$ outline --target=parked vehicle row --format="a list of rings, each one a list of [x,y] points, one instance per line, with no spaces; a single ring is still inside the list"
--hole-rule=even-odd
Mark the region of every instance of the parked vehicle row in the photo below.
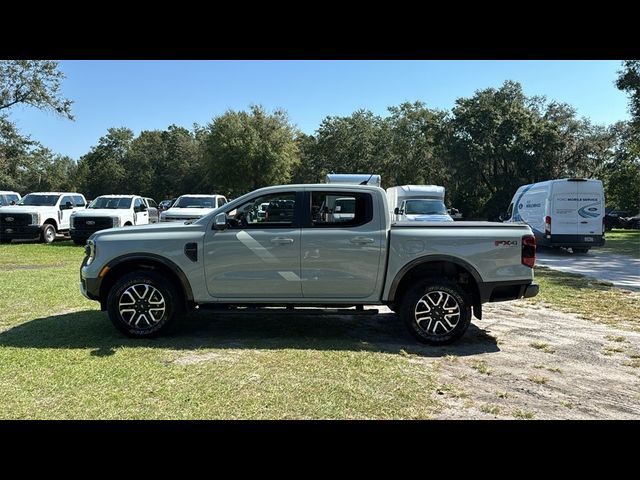
[[[140,225],[158,222],[159,218],[156,202],[150,198],[131,195],[107,195],[96,198],[88,206],[85,196],[76,192],[36,192],[28,194],[21,199],[16,192],[2,192],[3,203],[0,207],[0,242],[8,243],[15,239],[22,240],[39,240],[44,243],[52,243],[58,235],[69,235],[76,244],[83,244],[90,235],[97,231],[108,228],[132,225]],[[5,197],[11,198],[11,202],[5,206]],[[17,195],[18,201],[14,201]]]

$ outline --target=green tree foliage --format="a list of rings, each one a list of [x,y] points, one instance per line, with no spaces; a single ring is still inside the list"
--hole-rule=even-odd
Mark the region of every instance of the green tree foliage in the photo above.
[[[636,127],[640,129],[640,60],[628,60],[623,63],[623,69],[618,72],[619,76],[616,82],[617,88],[625,92],[629,95],[630,99],[629,109]]]
[[[134,173],[131,169],[131,164],[127,162],[134,136],[133,131],[127,128],[109,128],[107,134],[99,139],[98,145],[94,147],[80,159],[80,168],[86,175],[82,180],[82,189],[87,198],[94,198],[99,195],[112,193],[117,194],[138,194],[139,186],[134,184],[130,179]],[[129,169],[125,168],[128,163]]]
[[[612,139],[603,128],[593,126],[586,120],[577,119],[574,110],[567,105],[551,102],[539,97],[526,98],[519,83],[507,81],[498,89],[491,88],[479,91],[471,98],[457,99],[449,124],[450,141],[445,147],[447,154],[447,164],[451,166],[453,177],[451,192],[453,203],[468,215],[496,219],[505,208],[518,186],[547,179],[575,176],[593,177],[598,167],[611,156]]]
[[[207,168],[201,173],[205,175],[201,187],[205,187],[209,192],[224,193],[236,196],[261,187],[290,182],[291,174],[298,161],[298,155],[295,129],[289,122],[285,111],[278,110],[269,115],[261,106],[252,106],[249,112],[229,111],[213,120],[208,126],[204,143],[204,161]]]
[[[365,110],[359,110],[347,117],[340,117],[330,116],[325,118],[318,129],[316,134],[311,156],[314,160],[314,165],[321,179],[328,173],[381,173],[389,163],[390,147],[390,136],[389,125],[383,118]]]
[[[58,68],[58,62],[47,60],[2,60],[0,64],[0,112],[19,104],[28,105],[39,109],[52,111],[66,118],[73,119],[71,111],[72,101],[61,97],[61,84],[65,76]]]

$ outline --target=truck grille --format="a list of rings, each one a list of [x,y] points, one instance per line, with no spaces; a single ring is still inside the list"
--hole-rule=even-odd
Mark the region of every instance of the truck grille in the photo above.
[[[74,218],[74,225],[72,233],[72,236],[78,238],[87,238],[95,232],[113,227],[113,219],[106,217],[81,217],[79,218]]]
[[[0,213],[0,226],[5,227],[18,227],[30,225],[32,222],[32,218],[31,214],[19,213]]]

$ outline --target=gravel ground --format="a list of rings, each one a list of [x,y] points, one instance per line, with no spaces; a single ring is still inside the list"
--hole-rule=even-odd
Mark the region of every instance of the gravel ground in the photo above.
[[[448,419],[534,418],[539,419],[636,419],[640,417],[640,334],[616,329],[606,325],[598,325],[572,315],[558,312],[543,306],[528,306],[518,302],[506,302],[484,306],[485,320],[473,322],[481,328],[470,328],[462,342],[442,349],[445,356],[438,360],[442,385],[437,394],[446,406],[438,418]],[[466,349],[473,348],[477,351],[477,342],[484,342],[489,347],[485,353],[476,353],[470,358],[464,356]],[[431,363],[435,360],[422,357],[411,361]]]

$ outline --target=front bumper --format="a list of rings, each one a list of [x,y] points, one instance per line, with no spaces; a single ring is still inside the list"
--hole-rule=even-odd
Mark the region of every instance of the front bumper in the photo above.
[[[91,300],[98,301],[100,300],[100,295],[101,278],[95,278],[88,276],[88,268],[87,264],[88,258],[86,255],[80,267],[80,291],[82,295]]]
[[[9,240],[18,239],[35,239],[40,236],[42,231],[42,227],[37,225],[17,226],[12,226],[10,227],[4,224],[0,228],[0,239],[4,240],[5,239]]]

